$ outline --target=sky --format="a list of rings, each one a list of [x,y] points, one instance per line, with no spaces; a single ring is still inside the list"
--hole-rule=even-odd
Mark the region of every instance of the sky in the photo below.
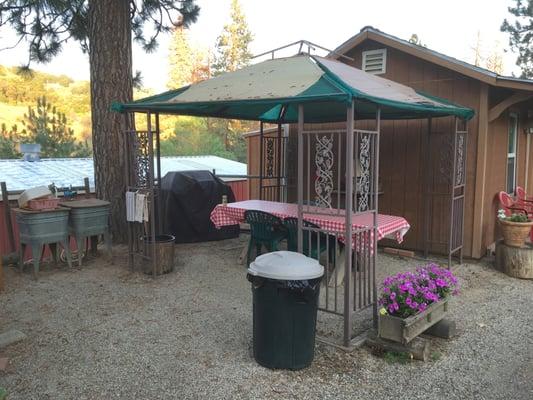
[[[510,16],[506,8],[515,2],[511,0],[369,0],[240,0],[241,4],[254,38],[251,48],[253,54],[258,54],[298,40],[304,39],[332,50],[359,32],[361,28],[368,25],[403,39],[409,39],[414,32],[428,48],[468,62],[474,62],[474,48],[479,31],[482,46],[488,54],[496,45],[507,51],[504,55],[504,75],[518,74],[519,70],[515,65],[516,56],[508,48],[508,36],[499,30],[503,19]],[[191,26],[189,36],[192,43],[205,48],[213,47],[217,37],[229,19],[230,0],[196,0],[201,9],[197,22]],[[165,91],[168,72],[167,59],[170,36],[166,35],[160,40],[158,50],[148,55],[134,45],[133,68],[142,72],[144,86],[158,91]],[[67,43],[60,55],[47,65],[33,64],[34,69],[57,74],[64,74],[76,79],[89,79],[88,57],[80,51],[76,42]],[[27,60],[27,47],[21,45],[14,49],[0,51],[0,65],[20,65]],[[16,39],[11,29],[1,28],[0,33],[0,49],[12,45]]]

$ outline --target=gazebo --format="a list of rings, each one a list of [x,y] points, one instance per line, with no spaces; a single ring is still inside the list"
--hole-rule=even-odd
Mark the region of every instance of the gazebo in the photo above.
[[[427,119],[430,134],[432,118],[453,116],[455,123],[452,179],[454,183],[453,196],[457,196],[457,208],[452,200],[452,217],[461,229],[454,233],[456,242],[462,242],[462,214],[460,204],[464,197],[466,150],[466,122],[475,114],[472,110],[417,92],[411,88],[364,72],[338,61],[305,53],[289,57],[271,59],[188,86],[125,104],[113,104],[114,110],[125,114],[125,118],[131,118],[134,113],[146,114],[146,129],[125,132],[128,158],[128,190],[146,190],[151,198],[149,232],[154,242],[162,224],[156,220],[160,177],[159,114],[167,114],[261,121],[261,132],[265,123],[277,124],[279,134],[273,146],[282,151],[281,124],[297,124],[297,153],[285,162],[297,168],[298,251],[302,252],[304,248],[303,238],[316,238],[318,245],[333,246],[335,251],[326,251],[326,266],[330,264],[332,254],[338,254],[336,276],[339,268],[343,268],[344,281],[342,287],[326,285],[319,309],[343,317],[342,347],[351,347],[355,341],[352,333],[354,313],[372,306],[375,324],[377,313],[376,258],[378,230],[378,181],[380,121],[384,119]],[[130,264],[138,247],[139,224],[130,224]],[[309,227],[303,220],[322,216],[335,219],[339,224]],[[272,166],[263,178],[280,181],[283,168],[279,160],[276,166]],[[365,226],[353,225],[353,219],[365,214],[368,222]],[[331,270],[326,267],[326,281],[330,280]],[[303,231],[312,231],[319,234],[305,236]]]

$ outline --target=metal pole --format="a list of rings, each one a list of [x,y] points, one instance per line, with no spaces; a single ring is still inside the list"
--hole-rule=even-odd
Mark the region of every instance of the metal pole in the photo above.
[[[448,268],[451,268],[452,256],[453,245],[454,227],[454,223],[455,183],[456,174],[457,152],[457,139],[458,123],[458,119],[459,118],[455,117],[455,130],[453,134],[453,157],[450,181],[451,189],[450,216],[448,251]]]
[[[378,214],[379,210],[378,203],[379,198],[378,193],[379,167],[380,138],[381,116],[381,109],[378,107],[376,115],[376,135],[374,152],[375,154],[375,160],[374,158],[375,165],[374,172],[375,170],[374,185],[374,203],[375,207],[374,211],[373,228],[373,244],[372,267],[372,276],[373,294],[372,298],[373,304],[373,314],[374,328],[377,328],[378,319],[377,296],[376,268],[377,246],[377,242]]]
[[[432,118],[430,117],[427,121],[427,127],[426,148],[424,152],[424,170],[425,168],[423,185],[424,205],[425,208],[424,212],[425,218],[423,227],[424,231],[424,257],[428,259],[429,253],[430,223],[430,175],[432,170],[430,164],[430,149],[432,130]]]
[[[263,198],[263,164],[264,148],[263,150],[264,142],[264,134],[263,123],[264,122],[260,121],[260,152],[259,179],[259,199],[262,200]]]
[[[277,192],[278,190],[277,197],[277,201],[281,201],[281,182],[282,150],[281,148],[282,144],[282,128],[280,123],[278,123],[277,130],[278,137],[277,138],[277,150],[278,148],[277,155]]]
[[[151,196],[150,201],[150,235],[152,251],[151,250],[152,264],[152,271],[154,278],[156,275],[157,255],[156,247],[156,232],[155,219],[154,176],[154,159],[153,136],[151,121],[151,114],[149,111],[147,114],[147,124],[148,142],[149,158],[150,162],[149,167],[150,170],[148,180],[149,192]]]
[[[288,200],[288,179],[287,175],[288,171],[287,171],[289,151],[288,152],[289,140],[289,134],[290,126],[286,124],[283,127],[283,168],[282,166],[283,172],[282,174],[283,178],[283,197],[282,201],[287,202]]]
[[[303,143],[304,115],[304,108],[302,104],[298,104],[298,131],[297,135],[298,151],[298,180],[297,184],[298,204],[298,250],[299,254],[303,252],[303,189],[304,177],[303,164],[304,156],[303,152],[304,148]]]
[[[352,279],[352,230],[353,189],[354,159],[354,103],[352,102],[347,109],[346,134],[346,187],[345,210],[345,263],[344,296],[344,331],[343,340],[344,346],[349,347],[351,341],[352,319],[352,303],[353,301],[351,279]]]
[[[461,246],[459,260],[461,265],[463,262],[464,234],[464,211],[466,199],[466,183],[467,175],[468,147],[467,122],[465,119],[463,122],[465,126],[464,131],[465,129],[464,138],[464,159],[461,161],[464,163],[463,168],[463,177],[462,188],[463,204],[461,212],[461,218],[460,222],[461,226]]]
[[[158,179],[157,192],[157,233],[160,234],[162,233],[162,211],[161,188],[162,177],[161,174],[161,163],[160,140],[160,134],[159,113],[155,113],[155,122],[156,144],[157,148],[156,150],[157,172]]]
[[[132,166],[131,143],[130,134],[131,136],[133,132],[125,131],[124,130],[125,140],[124,139],[126,163],[125,174],[127,189],[126,187],[127,192],[133,183],[132,180],[132,174],[131,170]],[[128,247],[128,265],[131,271],[135,270],[134,269],[134,235],[133,230],[132,223],[127,221]],[[125,126],[128,126],[130,116],[126,113],[124,114],[125,122]],[[133,112],[133,121],[135,120]]]

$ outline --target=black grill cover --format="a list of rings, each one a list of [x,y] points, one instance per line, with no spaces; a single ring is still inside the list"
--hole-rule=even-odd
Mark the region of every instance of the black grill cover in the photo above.
[[[239,225],[224,227],[218,230],[210,220],[210,214],[216,205],[222,203],[222,195],[227,195],[228,202],[234,202],[235,198],[232,189],[221,180],[208,171],[182,171],[178,172],[169,172],[162,178],[162,208],[163,232],[174,235],[177,243],[184,243],[219,240],[237,237],[239,233]]]

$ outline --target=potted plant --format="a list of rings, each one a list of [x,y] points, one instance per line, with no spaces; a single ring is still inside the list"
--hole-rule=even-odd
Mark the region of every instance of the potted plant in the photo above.
[[[498,212],[498,218],[505,244],[512,247],[522,247],[531,230],[533,225],[533,221],[531,221],[525,213],[514,213],[509,216],[502,208]]]
[[[379,301],[380,307],[378,326],[378,335],[382,338],[406,344],[443,318],[448,308],[449,296],[457,294],[458,286],[458,281],[451,271],[434,264],[429,264],[422,267],[417,268],[415,272],[404,272],[386,278],[383,282],[383,291]]]

